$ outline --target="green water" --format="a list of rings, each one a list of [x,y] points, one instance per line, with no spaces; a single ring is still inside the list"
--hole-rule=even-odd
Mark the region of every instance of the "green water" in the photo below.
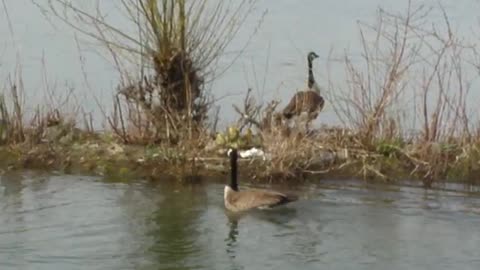
[[[223,185],[210,183],[196,184],[154,184],[145,182],[125,183],[105,182],[91,177],[39,175],[26,173],[5,175],[0,178],[0,269],[222,269],[480,269],[480,233],[478,226],[480,219],[480,196],[473,192],[428,190],[412,187],[386,186],[368,186],[361,182],[345,182],[323,181],[318,184],[306,184],[291,190],[303,197],[300,201],[275,211],[254,211],[240,217],[228,217],[223,207]]]

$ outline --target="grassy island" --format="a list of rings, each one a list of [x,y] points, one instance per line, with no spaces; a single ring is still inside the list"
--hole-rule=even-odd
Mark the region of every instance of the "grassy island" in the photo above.
[[[480,59],[476,47],[455,34],[443,9],[409,5],[404,14],[394,14],[381,9],[374,24],[359,23],[359,35],[362,46],[361,61],[352,61],[347,51],[343,56],[344,80],[336,83],[330,76],[323,93],[327,108],[335,111],[340,123],[336,126],[323,126],[304,131],[299,120],[288,121],[282,118],[279,100],[273,100],[266,105],[258,104],[247,89],[243,105],[234,105],[239,116],[237,121],[225,130],[217,130],[218,115],[211,117],[215,102],[210,94],[207,82],[215,79],[215,64],[253,9],[255,1],[124,0],[119,4],[136,30],[132,32],[124,31],[107,21],[100,10],[90,13],[65,0],[54,0],[42,7],[45,13],[54,16],[101,45],[114,61],[120,75],[112,113],[105,113],[106,130],[94,130],[90,118],[80,119],[77,114],[51,106],[39,106],[29,118],[19,98],[22,93],[21,80],[14,80],[4,92],[0,101],[0,167],[4,170],[31,168],[129,178],[137,177],[155,179],[164,174],[188,176],[228,173],[226,151],[231,146],[245,151],[254,147],[263,151],[262,156],[242,159],[242,170],[252,179],[276,181],[303,179],[311,175],[334,177],[359,177],[370,180],[393,181],[400,179],[418,179],[428,186],[437,181],[458,181],[475,183],[480,167],[480,134],[478,112],[472,109],[470,89],[478,77]],[[433,12],[444,19],[439,25],[429,24],[429,16]]]

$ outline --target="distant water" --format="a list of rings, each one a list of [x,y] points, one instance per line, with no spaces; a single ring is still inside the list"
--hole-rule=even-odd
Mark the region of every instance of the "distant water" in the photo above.
[[[475,270],[480,268],[479,232],[480,212],[480,195],[474,192],[429,190],[414,187],[367,185],[362,182],[323,181],[319,184],[309,184],[290,190],[301,196],[301,201],[273,211],[254,211],[236,219],[227,216],[223,206],[223,184],[198,184],[194,185],[173,183],[164,180],[159,185],[136,180],[131,183],[106,181],[90,177],[59,175],[38,175],[27,172],[21,174],[8,174],[0,177],[0,270],[100,269],[105,270],[157,269],[223,269],[313,269],[369,270],[382,269],[449,269]]]
[[[304,0],[300,1],[288,0],[271,1],[259,0],[257,7],[223,57],[219,64],[226,65],[243,46],[257,25],[263,13],[267,11],[260,29],[242,55],[228,71],[215,81],[212,87],[214,95],[218,98],[223,97],[218,103],[221,107],[223,124],[233,120],[236,116],[230,104],[241,102],[247,88],[252,87],[255,91],[256,96],[266,101],[272,98],[280,98],[285,103],[295,89],[303,87],[305,80],[305,54],[312,49],[322,56],[315,67],[319,83],[325,84],[326,60],[331,48],[338,55],[348,48],[356,61],[360,52],[357,21],[374,22],[377,8],[381,7],[393,12],[406,11],[407,0],[341,0]],[[93,111],[99,118],[101,113],[96,104],[94,97],[108,110],[111,106],[111,96],[118,81],[118,76],[107,56],[99,56],[80,34],[81,48],[77,47],[74,31],[49,16],[49,22],[32,1],[44,6],[47,1],[31,0],[6,1],[14,33],[11,35],[2,5],[0,20],[0,79],[5,87],[7,74],[13,74],[17,63],[21,63],[26,91],[26,103],[31,105],[49,102],[48,98],[43,100],[44,94],[43,88],[47,88],[46,77],[48,81],[48,88],[54,88],[57,92],[55,98],[61,100],[69,88],[74,88],[77,101],[88,111]],[[421,4],[436,5],[439,1],[443,4],[451,20],[452,26],[460,34],[468,38],[478,37],[478,13],[480,1],[475,0],[443,1],[426,0],[422,1],[412,1],[416,7]],[[103,9],[123,28],[125,21],[115,11],[116,1],[101,1]],[[328,102],[321,119],[322,123],[337,123],[337,118]],[[339,63],[332,65],[333,77],[342,80],[343,66]],[[81,5],[90,5],[93,0],[75,0]],[[441,22],[442,17],[438,14],[431,17],[432,22]],[[89,84],[85,84],[82,67],[83,65]],[[472,97],[478,97],[480,91],[473,91]]]

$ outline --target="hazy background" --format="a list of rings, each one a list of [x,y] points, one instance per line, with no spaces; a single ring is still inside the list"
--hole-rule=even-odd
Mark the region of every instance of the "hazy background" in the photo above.
[[[359,40],[357,21],[374,22],[377,9],[381,7],[394,12],[405,11],[408,2],[404,0],[301,0],[260,0],[254,13],[250,16],[234,42],[232,42],[220,63],[228,63],[243,46],[257,25],[263,13],[267,11],[260,29],[249,44],[244,53],[227,72],[217,79],[211,87],[215,97],[229,96],[219,100],[223,125],[231,121],[236,117],[230,104],[240,103],[248,87],[252,87],[258,97],[268,101],[273,97],[282,99],[284,104],[295,90],[304,86],[306,77],[305,58],[308,51],[314,50],[321,56],[315,67],[317,79],[321,85],[325,83],[325,61],[331,49],[339,55],[347,48],[352,52],[354,60],[358,54]],[[118,81],[117,72],[107,59],[94,51],[94,47],[87,44],[84,36],[79,35],[80,49],[75,40],[75,32],[55,19],[47,21],[37,6],[33,5],[31,0],[4,0],[12,23],[13,35],[10,30],[4,7],[0,7],[0,86],[7,86],[8,77],[15,75],[16,65],[21,65],[26,92],[25,102],[30,106],[43,102],[46,77],[51,88],[56,89],[57,97],[64,96],[68,88],[74,88],[76,96],[87,112],[93,112],[99,123],[102,116],[92,96],[96,96],[107,111],[111,106],[111,98]],[[435,5],[439,2],[443,4],[447,11],[455,30],[466,37],[475,37],[479,25],[478,20],[479,1],[474,0],[444,1],[413,1],[414,5],[420,4]],[[114,10],[115,0],[101,0],[102,4],[108,11],[109,16],[121,24],[123,19]],[[337,119],[328,103],[319,121],[323,123],[335,123]],[[82,67],[82,62],[92,91],[88,89],[81,71]],[[342,64],[338,62],[338,66],[333,66],[334,77],[342,72]],[[87,5],[95,0],[76,0],[72,1]],[[49,1],[34,0],[40,5]],[[432,16],[432,22],[442,20]],[[338,81],[343,78],[338,75]]]

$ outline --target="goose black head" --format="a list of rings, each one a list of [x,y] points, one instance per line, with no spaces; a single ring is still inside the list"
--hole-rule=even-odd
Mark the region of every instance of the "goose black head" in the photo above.
[[[315,52],[311,51],[312,52],[309,52],[307,57],[308,61],[312,61],[317,58],[319,57]]]

